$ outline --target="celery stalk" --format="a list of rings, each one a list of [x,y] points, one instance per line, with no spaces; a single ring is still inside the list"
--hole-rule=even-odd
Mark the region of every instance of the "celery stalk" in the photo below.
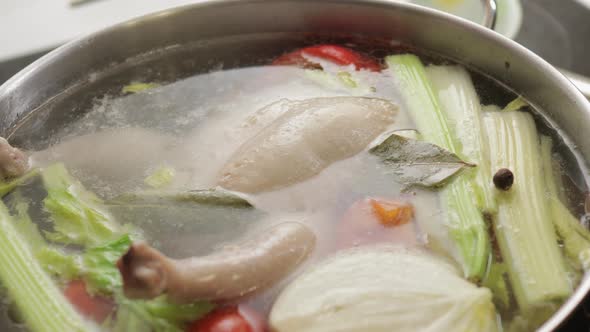
[[[24,184],[31,179],[39,175],[39,169],[36,168],[29,171],[23,175],[17,178],[13,179],[8,182],[0,182],[0,197],[4,197],[7,194],[12,191],[19,186]]]
[[[75,244],[87,246],[101,245],[118,237],[121,233],[121,228],[114,220],[103,205],[103,201],[91,192],[85,189],[83,185],[71,176],[63,164],[58,163],[45,168],[41,173],[44,185],[48,193],[43,202],[45,208],[50,215],[54,224],[54,231],[45,233],[46,237],[53,242],[68,244]]]
[[[549,200],[549,207],[551,210],[553,223],[558,234],[563,241],[565,252],[572,260],[577,267],[587,271],[590,267],[590,234],[571,213],[559,198],[558,190],[553,168],[552,157],[552,143],[551,138],[544,136],[541,139],[541,154],[542,158],[546,193],[545,197]]]
[[[465,276],[471,279],[481,280],[486,272],[487,266],[490,256],[490,244],[483,216],[477,207],[477,202],[469,178],[461,175],[441,190],[441,199],[443,208],[446,209],[445,221],[449,228],[449,232],[458,251],[462,262]],[[386,62],[393,75],[398,81],[406,106],[423,138],[456,154],[459,152],[457,135],[450,128],[446,115],[442,110],[436,94],[431,86],[423,65],[417,56],[409,55],[395,55],[386,57]]]
[[[36,260],[30,248],[13,225],[14,221],[4,204],[0,201],[0,282],[7,290],[12,300],[19,310],[27,326],[31,331],[40,332],[87,331],[97,330],[94,326],[83,319],[70,304],[49,276]]]
[[[468,72],[462,66],[428,66],[425,71],[438,98],[440,106],[447,118],[450,129],[457,139],[456,145],[459,149],[459,156],[463,159],[479,166],[468,173],[472,178],[474,191],[480,210],[493,214],[497,210],[493,193],[493,186],[489,180],[490,169],[487,148],[487,142],[484,135],[481,120],[481,107],[479,99]]]
[[[539,140],[534,121],[530,114],[521,112],[491,112],[484,115],[484,126],[488,137],[492,169],[491,177],[493,172],[501,168],[508,168],[514,173],[514,183],[511,189],[505,192],[497,190],[498,213],[494,223],[494,228],[501,254],[507,267],[509,279],[519,308],[526,313],[545,307],[555,300],[560,301],[569,296],[572,290],[568,280],[566,264],[559,248],[549,209],[546,203]]]

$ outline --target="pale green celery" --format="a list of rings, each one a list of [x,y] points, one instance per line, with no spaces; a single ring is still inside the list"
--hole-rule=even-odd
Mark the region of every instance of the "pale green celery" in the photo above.
[[[151,329],[147,322],[134,313],[129,307],[125,306],[120,306],[117,311],[117,315],[116,319],[111,322],[106,324],[112,332],[138,332],[151,331]]]
[[[90,292],[93,293],[97,292],[110,294],[122,286],[122,282],[119,271],[116,267],[116,262],[121,256],[127,252],[132,242],[131,237],[127,234],[113,241],[97,247],[88,248],[82,255],[82,273]]]
[[[175,176],[175,172],[173,168],[163,166],[159,168],[154,172],[144,179],[144,183],[153,188],[161,188],[171,184]]]
[[[72,280],[78,278],[83,278],[90,293],[112,294],[117,289],[121,288],[122,282],[119,272],[116,267],[116,262],[128,249],[132,242],[130,235],[126,234],[120,238],[100,246],[88,248],[81,254],[69,253],[63,250],[47,245],[37,251],[35,256],[47,272],[58,277],[63,280]]]
[[[160,86],[160,84],[154,83],[133,82],[121,88],[122,93],[136,93],[155,88]]]
[[[503,111],[509,112],[512,111],[516,111],[524,107],[525,107],[529,106],[527,102],[521,97],[518,97],[506,105]]]
[[[492,171],[489,176],[492,177],[495,170],[506,167],[514,173],[514,183],[509,191],[495,191],[498,202],[498,212],[494,222],[494,229],[502,257],[507,268],[509,280],[518,305],[522,312],[537,316],[545,312],[543,308],[550,307],[553,301],[560,301],[568,297],[573,291],[568,279],[566,263],[559,248],[549,208],[546,203],[539,139],[534,122],[530,114],[522,112],[491,112],[484,115],[484,126],[489,142]]]
[[[23,197],[20,191],[15,191],[10,197],[7,204],[13,212],[14,227],[27,242],[34,253],[41,248],[45,246],[46,242],[37,226],[30,218],[28,211],[30,202]]]
[[[7,290],[29,330],[35,332],[94,331],[96,327],[82,318],[70,304],[51,278],[43,269],[34,256],[32,251],[27,242],[14,227],[15,220],[9,215],[8,208],[0,201],[0,282]]]
[[[84,188],[82,184],[71,176],[63,164],[57,163],[42,170],[42,178],[48,194],[43,202],[45,208],[49,213],[54,224],[54,232],[46,232],[46,237],[53,242],[89,246],[101,245],[108,241],[112,240],[121,234],[121,228],[104,207],[102,200]]]
[[[182,325],[200,318],[212,310],[216,306],[208,302],[202,302],[190,304],[171,304],[163,296],[149,301],[133,300],[129,300],[119,293],[116,297],[119,308],[118,312],[123,312],[123,319],[118,318],[113,329],[115,331],[127,331],[125,332],[145,331],[147,326],[149,330],[163,332],[183,332]]]
[[[35,256],[46,272],[57,277],[62,280],[72,280],[80,277],[82,273],[81,261],[78,256],[71,255],[60,249],[50,246],[46,246],[41,248],[35,252]]]
[[[351,88],[356,88],[358,85],[356,81],[355,81],[350,73],[351,72],[342,71],[337,73],[338,78],[346,85],[350,87]]]
[[[23,175],[17,178],[11,180],[7,182],[4,182],[0,183],[0,198],[5,196],[7,194],[12,191],[17,187],[24,184],[29,180],[39,175],[39,169],[36,168],[29,171]]]
[[[498,310],[505,311],[509,309],[510,305],[510,297],[508,287],[505,278],[506,271],[506,267],[504,263],[493,262],[490,266],[489,270],[485,278],[482,283],[482,286],[489,288],[492,292],[493,296],[493,301],[495,305]]]
[[[585,270],[590,269],[590,234],[571,213],[559,198],[557,186],[557,182],[555,178],[552,160],[552,143],[551,138],[544,136],[541,139],[541,153],[543,164],[544,176],[546,192],[546,196],[549,201],[549,206],[551,210],[553,223],[558,234],[563,241],[564,247],[566,253],[578,268]]]
[[[451,237],[459,252],[465,276],[473,280],[481,280],[485,274],[490,256],[490,243],[484,219],[482,213],[477,207],[477,199],[468,177],[460,175],[441,190],[441,202],[446,211],[445,217]],[[423,138],[452,152],[457,154],[459,151],[457,134],[452,132],[445,114],[442,110],[436,94],[433,89],[426,74],[425,69],[419,58],[414,55],[407,54],[405,55],[394,55],[386,57],[386,62],[395,79],[397,80],[407,108]]]
[[[489,178],[490,171],[489,156],[487,149],[487,142],[484,135],[481,120],[481,105],[469,74],[463,67],[455,66],[430,66],[425,69],[434,91],[437,95],[440,107],[446,116],[451,131],[457,139],[456,145],[459,149],[458,153],[461,158],[478,166],[467,174],[474,177],[473,188],[480,210],[494,214],[497,208],[493,194],[493,186]]]
[[[351,73],[346,71],[341,71],[334,73],[322,70],[312,69],[307,69],[305,72],[305,77],[313,81],[324,88],[341,91],[353,95],[365,95],[374,92],[372,87],[365,84]]]
[[[10,197],[8,203],[11,209],[16,214],[13,218],[14,222],[14,226],[24,240],[28,243],[32,253],[44,270],[51,275],[57,276],[69,280],[80,275],[80,264],[74,256],[70,256],[61,250],[57,248],[49,246],[47,242],[39,230],[37,225],[31,220],[28,212],[29,206],[29,202],[23,197],[19,191],[15,191]]]

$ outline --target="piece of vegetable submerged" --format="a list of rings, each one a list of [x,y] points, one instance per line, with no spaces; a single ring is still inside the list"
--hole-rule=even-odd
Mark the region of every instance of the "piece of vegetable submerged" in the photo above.
[[[144,183],[149,186],[153,188],[161,188],[166,186],[170,184],[174,180],[175,174],[175,170],[170,167],[162,166],[157,169],[147,177],[144,179]]]
[[[246,307],[229,306],[220,308],[210,313],[200,320],[189,326],[186,332],[263,332],[267,331],[264,321],[257,313]]]
[[[0,197],[3,197],[10,192],[19,186],[24,184],[28,181],[34,178],[40,174],[39,169],[35,168],[27,172],[21,176],[17,178],[11,180],[7,182],[0,182]]]
[[[71,302],[80,313],[98,323],[103,322],[114,310],[114,304],[112,300],[101,296],[91,295],[88,291],[85,283],[80,280],[76,280],[69,282],[64,291],[64,295]]]
[[[425,331],[493,332],[498,330],[492,296],[488,288],[480,288],[461,278],[456,268],[442,259],[420,250],[385,246],[359,248],[342,252],[303,274],[284,289],[273,306],[270,316],[271,330],[281,332],[301,332],[345,331],[354,332]]]
[[[539,139],[532,116],[523,112],[489,112],[484,115],[484,126],[489,142],[492,171],[502,168],[509,168],[514,174],[514,184],[509,191],[497,191],[498,213],[494,223],[494,230],[518,306],[525,315],[533,313],[535,320],[542,320],[546,317],[543,309],[555,301],[560,301],[568,297],[572,290],[568,278],[566,265],[558,246],[550,208],[545,197],[543,166],[540,153]]]
[[[456,152],[468,162],[475,163],[478,167],[465,173],[474,183],[473,188],[480,210],[490,213],[495,213],[496,205],[493,194],[493,188],[490,183],[488,176],[490,172],[489,155],[481,119],[482,112],[479,99],[469,74],[464,67],[456,66],[430,66],[425,69],[427,75],[438,98],[439,103],[443,112],[446,116],[452,135],[456,140],[455,145],[460,149]]]
[[[284,54],[275,59],[272,64],[275,65],[296,65],[305,68],[321,68],[320,65],[313,61],[313,57],[339,65],[344,66],[353,65],[356,70],[364,69],[374,71],[380,71],[381,67],[376,61],[365,55],[344,47],[336,45],[325,44],[323,45],[318,45],[302,48],[289,53]]]
[[[116,237],[122,231],[102,205],[102,201],[92,193],[84,189],[81,183],[70,176],[63,164],[58,163],[50,166],[43,170],[42,175],[44,185],[48,193],[43,202],[45,208],[50,214],[54,223],[54,231],[44,234],[52,241],[65,244],[100,245]]]
[[[85,320],[70,304],[61,291],[35,258],[31,249],[27,243],[27,239],[20,234],[14,227],[16,221],[10,215],[4,203],[0,202],[0,281],[7,290],[12,300],[15,304],[29,329],[35,332],[92,331],[97,329],[93,324]]]
[[[161,297],[148,301],[130,300],[126,298],[121,294],[116,294],[115,298],[119,306],[116,320],[107,325],[112,331],[119,332],[142,332],[147,331],[170,332],[182,332],[184,325],[205,315],[214,308],[213,304],[206,302],[200,302],[188,304],[171,304],[165,297]]]
[[[132,82],[121,89],[122,94],[133,93],[137,93],[161,86],[159,85],[161,84],[155,83],[154,83]]]
[[[584,270],[590,269],[590,234],[571,213],[560,199],[557,189],[552,160],[552,143],[551,138],[542,135],[541,140],[541,154],[543,166],[543,177],[545,181],[546,194],[545,195],[549,202],[549,208],[552,214],[552,218],[556,231],[563,242],[565,251],[572,261],[575,266]]]
[[[474,188],[469,177],[459,176],[441,190],[441,198],[445,211],[445,222],[448,226],[450,234],[459,253],[459,259],[462,263],[465,276],[471,279],[480,280],[484,277],[490,257],[490,244],[486,226],[482,213],[477,207],[477,201]],[[386,62],[398,83],[407,108],[423,138],[427,141],[438,145],[460,156],[461,152],[458,144],[461,134],[456,133],[450,125],[447,116],[442,109],[436,93],[431,84],[420,59],[414,55],[406,54],[404,55],[394,55],[386,57]]]
[[[393,243],[414,246],[419,244],[415,226],[413,222],[414,216],[414,207],[410,202],[403,198],[367,197],[357,201],[350,206],[339,221],[333,235],[335,241],[334,243],[337,248],[347,248],[370,244],[381,243]]]
[[[47,271],[55,275],[64,282],[83,278],[85,289],[92,294],[116,295],[118,309],[116,319],[102,323],[116,331],[127,331],[131,332],[148,330],[178,332],[182,331],[183,325],[200,317],[212,309],[213,305],[206,302],[201,302],[182,305],[171,304],[164,297],[148,301],[134,301],[126,299],[120,295],[122,282],[115,263],[128,248],[136,235],[131,235],[129,227],[121,227],[108,212],[101,200],[88,191],[75,179],[71,176],[62,164],[55,164],[43,170],[42,175],[48,195],[44,201],[45,207],[55,224],[54,233],[46,233],[51,240],[65,244],[76,243],[85,250],[80,253],[67,251],[47,243],[38,230],[28,217],[24,208],[18,208],[23,204],[17,201],[16,208],[19,218],[30,223],[27,227],[21,226],[20,229],[36,239],[35,256]],[[84,312],[88,311],[88,297],[82,297],[82,303],[78,303],[81,296],[76,296],[73,302]],[[90,312],[90,316],[97,316],[100,312]]]

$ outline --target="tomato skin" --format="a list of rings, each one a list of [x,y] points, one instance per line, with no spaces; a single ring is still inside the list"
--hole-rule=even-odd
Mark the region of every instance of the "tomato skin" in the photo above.
[[[187,332],[266,332],[266,327],[262,317],[251,309],[243,307],[231,306],[218,308],[201,319],[191,324],[187,330]]]
[[[294,65],[305,68],[321,68],[319,65],[312,62],[305,57],[305,55],[318,58],[343,66],[354,65],[356,70],[364,69],[372,71],[381,71],[381,66],[377,62],[369,57],[347,48],[336,45],[325,44],[307,47],[282,55],[273,61],[273,65]]]
[[[68,283],[64,291],[64,295],[75,308],[84,316],[98,323],[102,323],[113,311],[115,306],[113,301],[107,298],[99,296],[93,296],[88,293],[85,282],[81,280],[76,280]]]

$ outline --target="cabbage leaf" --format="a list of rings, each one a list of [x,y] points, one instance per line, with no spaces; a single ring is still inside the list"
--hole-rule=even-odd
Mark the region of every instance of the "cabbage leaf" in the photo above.
[[[445,260],[418,249],[408,249],[400,247],[380,247],[359,248],[343,252],[322,263],[293,281],[280,295],[273,307],[270,316],[271,330],[279,332],[305,331],[310,332],[341,331],[356,332],[423,331],[492,332],[498,330],[495,310],[489,289],[477,286],[463,279],[456,268]]]

